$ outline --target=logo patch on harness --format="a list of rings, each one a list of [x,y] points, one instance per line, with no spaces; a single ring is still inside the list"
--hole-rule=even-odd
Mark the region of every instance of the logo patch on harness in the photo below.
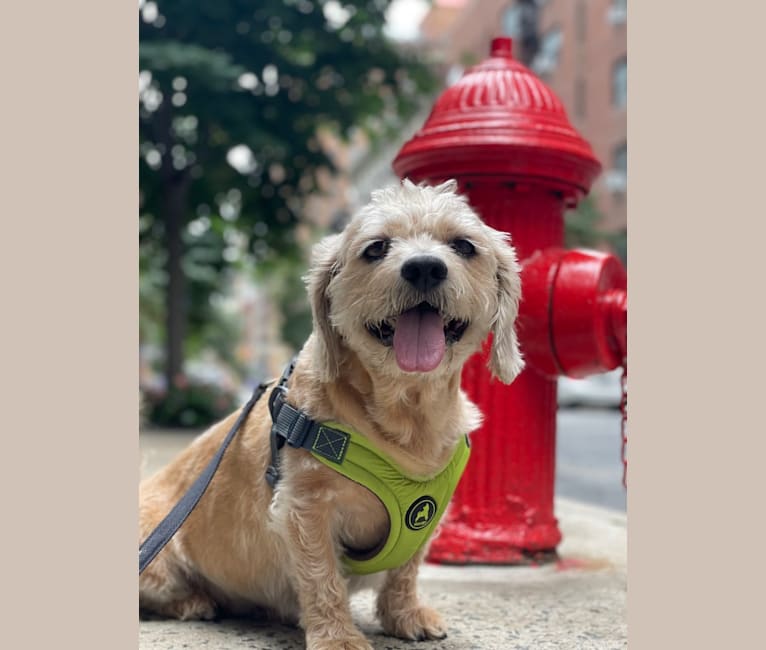
[[[320,426],[311,448],[315,452],[324,457],[336,463],[341,464],[345,456],[348,446],[350,435],[342,431],[330,428],[324,426]]]
[[[405,516],[405,523],[408,528],[415,531],[425,528],[433,519],[437,510],[437,505],[434,499],[429,496],[424,496],[419,498],[409,507]]]

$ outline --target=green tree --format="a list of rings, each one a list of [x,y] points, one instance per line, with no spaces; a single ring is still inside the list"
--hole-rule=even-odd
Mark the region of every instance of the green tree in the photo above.
[[[211,297],[231,267],[248,255],[262,272],[302,259],[293,231],[301,216],[302,198],[317,190],[317,171],[323,168],[333,171],[335,166],[317,142],[317,129],[328,128],[345,138],[354,127],[364,128],[373,139],[385,136],[416,108],[420,97],[435,86],[428,68],[383,37],[384,14],[391,0],[265,0],[255,3],[245,0],[163,0],[139,3],[140,63],[139,96],[140,233],[143,304],[164,321],[165,371],[169,387],[183,367],[185,341],[211,319]]]

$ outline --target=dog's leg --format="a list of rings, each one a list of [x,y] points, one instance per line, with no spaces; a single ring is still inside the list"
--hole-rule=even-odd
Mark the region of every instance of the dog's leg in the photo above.
[[[377,610],[384,632],[389,635],[410,640],[442,639],[446,637],[446,627],[440,615],[431,608],[420,604],[417,595],[417,579],[418,569],[426,550],[421,549],[416,555],[400,568],[389,571],[386,579],[377,599]]]
[[[338,546],[333,537],[331,511],[327,503],[317,498],[296,500],[290,509],[287,527],[287,544],[294,569],[293,576],[301,610],[300,622],[306,633],[307,650],[372,650],[372,646],[354,624],[351,617],[347,584],[340,571]]]

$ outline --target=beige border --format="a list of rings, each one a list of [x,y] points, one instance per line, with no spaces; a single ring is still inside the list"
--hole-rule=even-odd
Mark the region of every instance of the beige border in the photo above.
[[[2,149],[4,187],[3,270],[4,520],[6,647],[134,648],[137,640],[136,584],[137,384],[137,261],[135,216],[137,204],[135,85],[137,46],[135,5],[91,2],[46,5],[15,3],[4,10]],[[722,4],[629,2],[629,47],[631,424],[629,512],[629,630],[631,648],[756,648],[761,617],[761,535],[763,452],[763,353],[764,326],[745,310],[763,294],[762,241],[763,128],[761,33],[766,11],[757,3]]]
[[[764,458],[763,340],[766,328],[749,314],[751,305],[763,303],[763,230],[764,148],[763,33],[766,11],[761,3],[712,4],[686,1],[657,3],[630,1],[628,26],[629,84],[628,136],[630,156],[629,228],[630,376],[629,568],[628,613],[630,647],[638,649],[693,648],[756,648],[763,644],[762,534]]]
[[[136,4],[90,1],[75,3],[11,3],[4,7],[2,22],[2,140],[3,216],[1,265],[3,282],[2,317],[3,437],[3,646],[9,648],[136,648],[138,639],[136,562],[138,449],[137,444],[138,314],[136,222],[138,180],[136,99],[137,37]]]

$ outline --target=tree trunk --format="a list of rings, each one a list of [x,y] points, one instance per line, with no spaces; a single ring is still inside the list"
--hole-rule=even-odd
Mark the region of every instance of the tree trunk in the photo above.
[[[165,374],[168,388],[175,385],[177,376],[183,371],[184,361],[184,345],[187,327],[187,285],[182,266],[184,247],[182,235],[185,221],[184,212],[186,205],[186,184],[177,180],[167,185],[164,200],[165,220],[165,245],[167,253],[166,267],[168,280],[166,298],[166,339]]]

